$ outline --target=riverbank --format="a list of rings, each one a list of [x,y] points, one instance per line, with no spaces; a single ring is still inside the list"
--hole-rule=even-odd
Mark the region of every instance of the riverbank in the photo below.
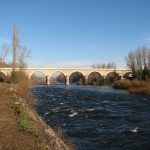
[[[35,149],[42,150],[68,150],[73,149],[73,147],[67,143],[67,145],[60,137],[59,133],[54,132],[54,130],[45,124],[45,123],[36,113],[33,109],[33,108],[24,102],[26,101],[22,98],[17,96],[15,89],[15,87],[9,84],[0,84],[0,97],[1,95],[0,104],[0,150],[21,150],[37,150]]]
[[[116,81],[112,86],[113,88],[118,89],[122,89],[126,90],[130,93],[133,94],[137,94],[150,95],[150,80],[144,80],[146,81],[140,80],[142,81],[136,80],[131,80],[121,79],[123,80]]]

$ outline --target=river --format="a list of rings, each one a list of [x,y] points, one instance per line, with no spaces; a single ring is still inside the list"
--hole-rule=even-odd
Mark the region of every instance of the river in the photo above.
[[[150,150],[150,97],[142,95],[131,95],[124,91],[112,89],[111,87],[101,87],[79,86],[65,86],[61,85],[54,86],[38,85],[33,87],[33,94],[37,102],[36,111],[49,125],[57,130],[62,130],[65,134],[67,139],[71,141],[77,148],[77,150]]]

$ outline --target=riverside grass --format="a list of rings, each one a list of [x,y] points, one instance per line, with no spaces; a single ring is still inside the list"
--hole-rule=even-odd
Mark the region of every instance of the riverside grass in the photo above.
[[[112,86],[113,88],[118,89],[122,89],[126,90],[130,93],[133,94],[137,94],[150,95],[150,79],[144,80],[136,80],[138,79],[133,80],[121,79],[123,80],[116,81]]]
[[[1,95],[0,104],[0,134],[1,132],[0,141],[0,150],[12,149],[13,150],[27,150],[31,149],[48,150],[48,143],[44,133],[43,130],[42,126],[41,126],[32,120],[32,119],[28,114],[26,108],[26,106],[21,104],[18,97],[16,96],[14,92],[13,92],[9,90],[13,87],[11,85],[7,84],[4,85],[0,84],[0,97]]]

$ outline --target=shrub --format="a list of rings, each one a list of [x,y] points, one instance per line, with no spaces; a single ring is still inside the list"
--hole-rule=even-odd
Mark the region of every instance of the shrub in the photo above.
[[[11,82],[13,83],[17,83],[17,75],[15,71],[12,71],[11,74]]]
[[[132,85],[132,87],[137,88],[141,87],[145,87],[147,83],[145,82],[147,81],[139,80],[135,80],[137,79],[131,81]]]
[[[145,94],[143,95],[148,94],[147,88],[145,87],[138,87],[140,88],[130,87],[132,88],[128,89],[128,92],[132,94]]]
[[[150,80],[134,80],[130,81],[132,80],[127,80],[123,79],[123,80],[116,81],[113,85],[113,88],[120,89],[124,89],[128,90],[129,93],[136,94],[145,94],[150,95]]]
[[[131,86],[131,81],[129,80],[123,79],[125,80],[121,80],[117,81],[113,84],[113,88],[120,89],[129,89]]]
[[[31,92],[32,84],[31,79],[30,81],[26,73],[22,71],[20,71],[14,72],[14,70],[11,74],[11,76],[13,83],[16,83],[17,85],[17,90],[16,92],[19,97],[23,98],[26,103],[32,106],[35,106],[35,102],[32,96],[31,97]]]

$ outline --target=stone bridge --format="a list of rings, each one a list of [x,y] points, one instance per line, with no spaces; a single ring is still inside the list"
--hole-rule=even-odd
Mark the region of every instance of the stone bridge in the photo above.
[[[69,79],[72,73],[73,74],[74,72],[78,72],[80,73],[85,77],[83,78],[88,79],[89,75],[94,72],[98,73],[104,78],[106,78],[110,73],[114,73],[114,72],[119,76],[121,77],[119,78],[124,78],[125,74],[130,73],[130,70],[126,69],[102,69],[86,68],[25,68],[23,69],[27,74],[30,79],[32,75],[32,74],[36,72],[42,72],[45,76],[47,85],[48,84],[50,84],[50,79],[53,74],[57,72],[59,72],[63,74],[66,78],[66,84],[69,85]],[[2,73],[6,76],[10,75],[10,74],[12,70],[12,68],[0,68],[0,73]],[[16,68],[16,71],[19,71],[19,68]]]

